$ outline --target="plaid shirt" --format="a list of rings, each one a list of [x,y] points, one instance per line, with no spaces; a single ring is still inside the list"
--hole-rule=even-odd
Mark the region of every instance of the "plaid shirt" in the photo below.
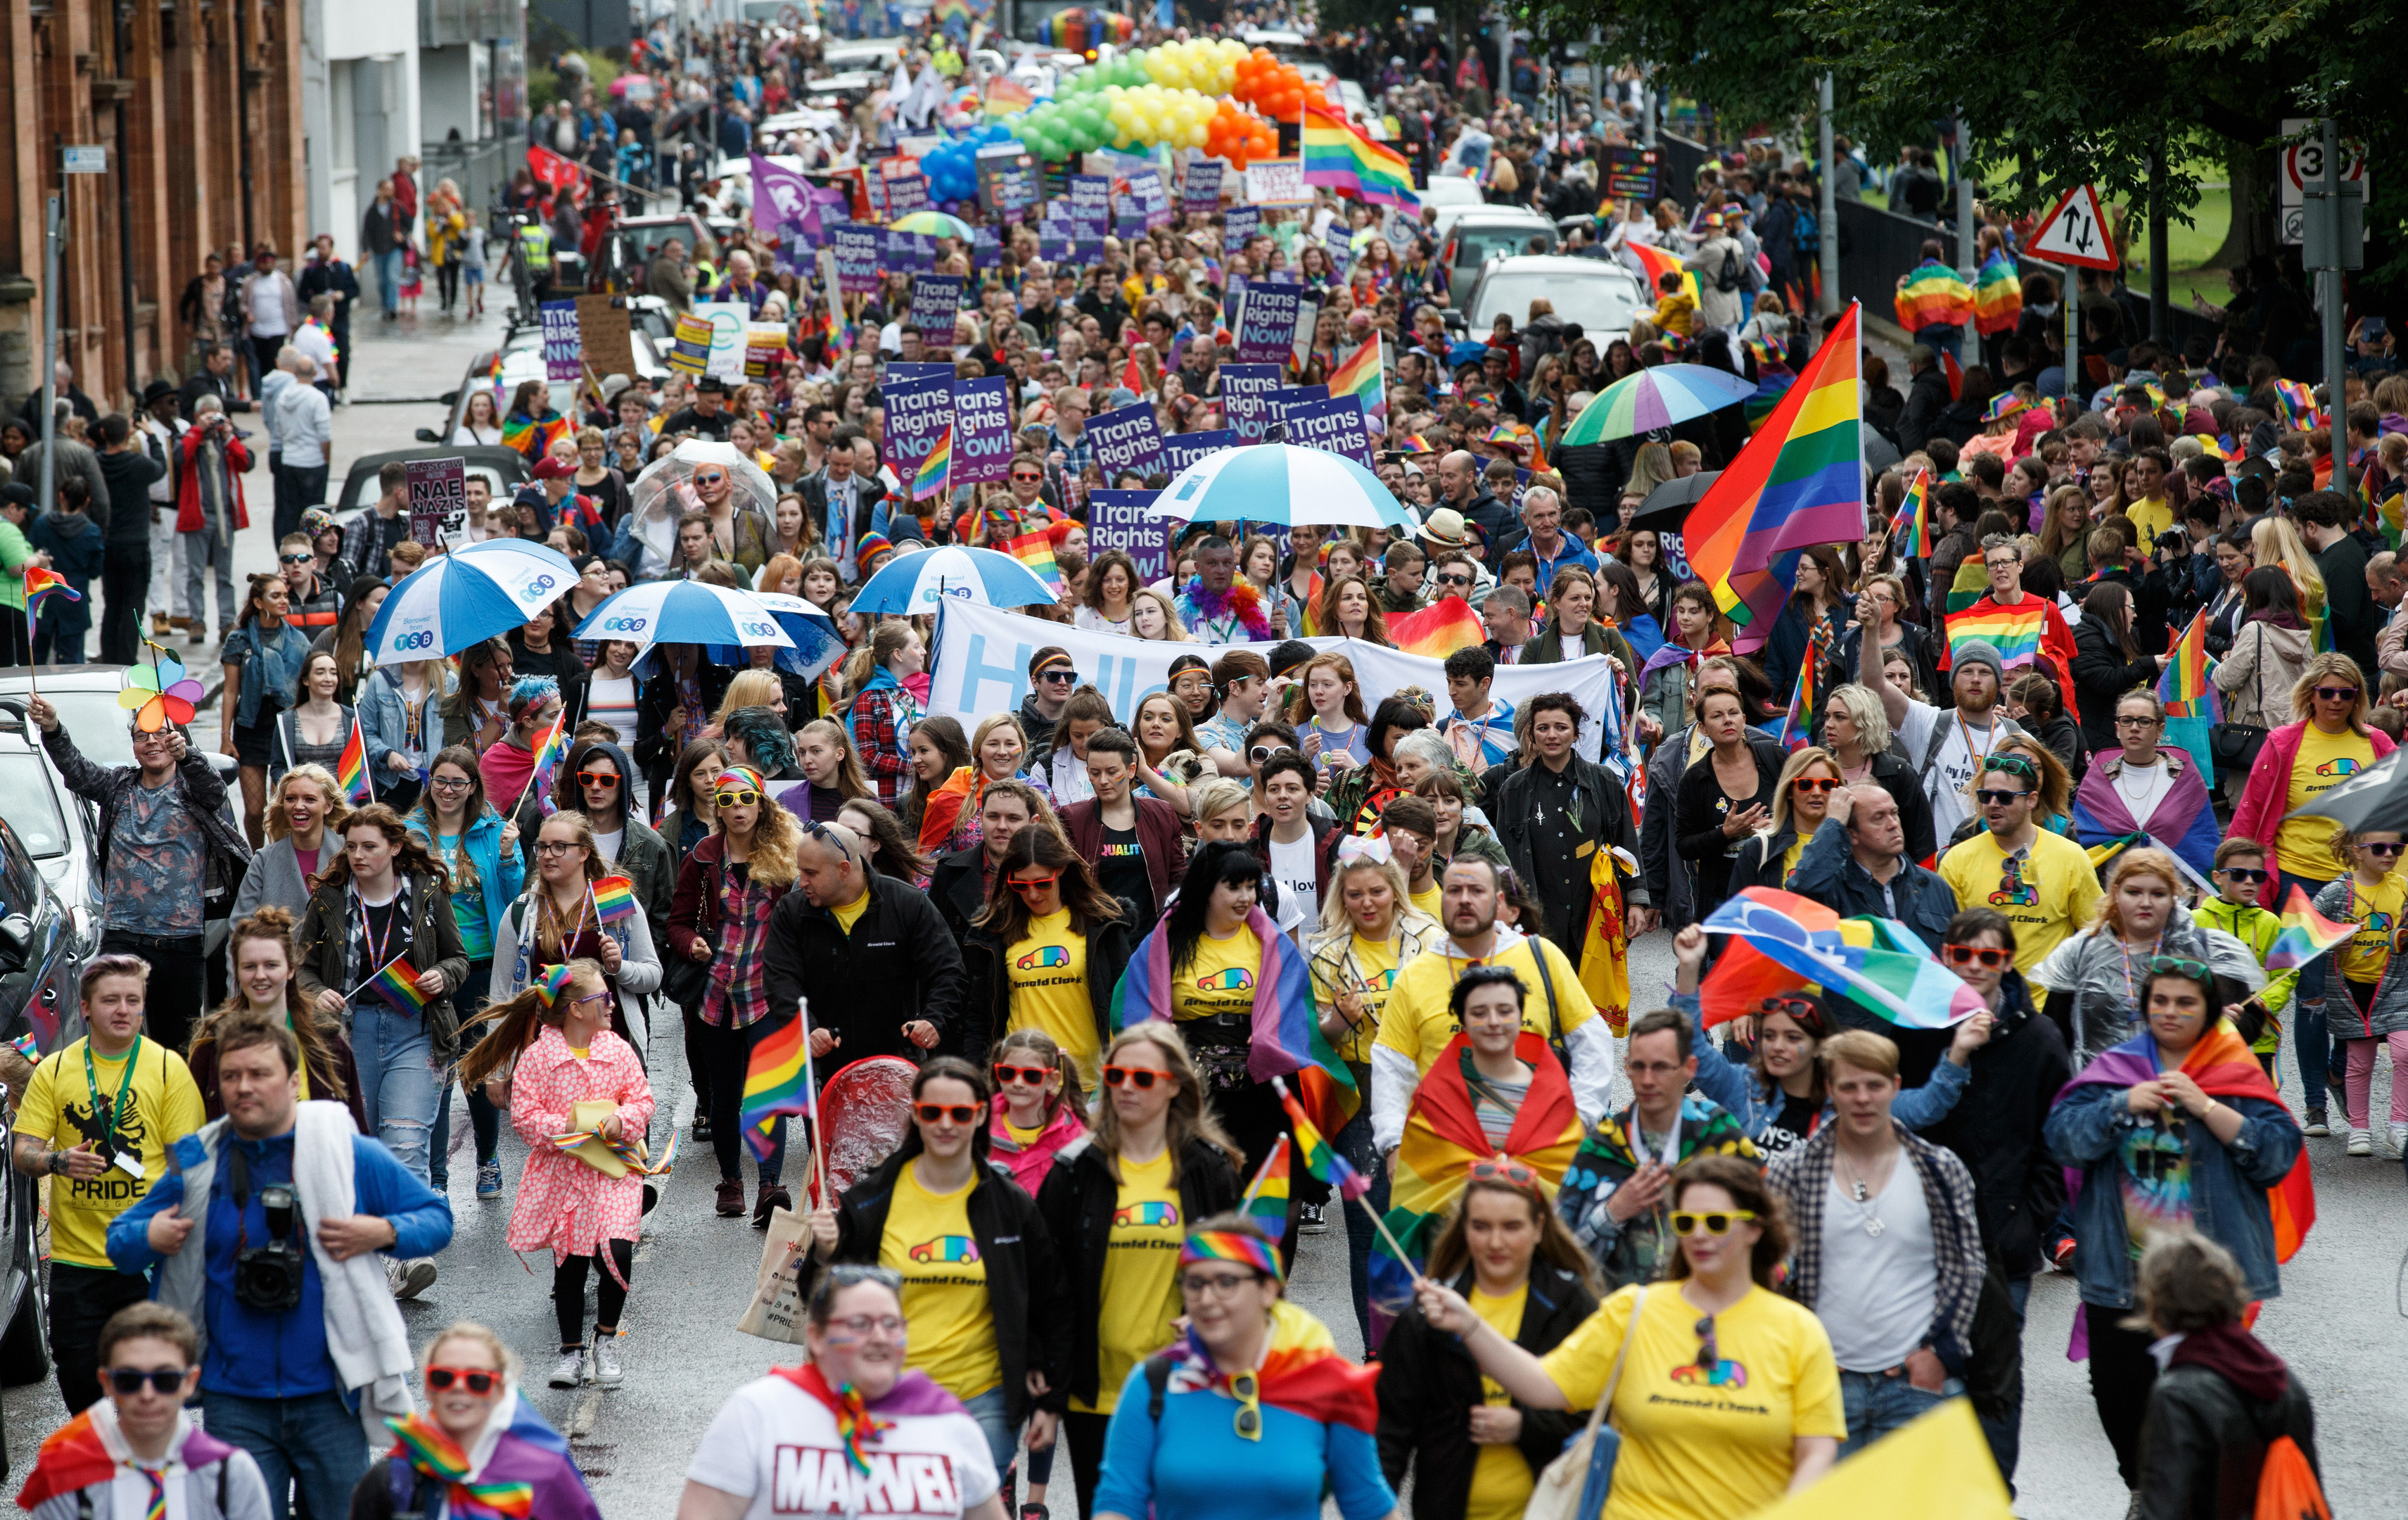
[[[1972,1181],[1964,1163],[1954,1154],[1919,1138],[1893,1120],[1894,1131],[1922,1185],[1931,1224],[1937,1278],[1934,1319],[1927,1342],[1951,1376],[1963,1376],[1969,1353],[1971,1330],[1985,1268]],[[1767,1167],[1767,1183],[1787,1199],[1794,1232],[1790,1273],[1784,1291],[1811,1311],[1818,1305],[1826,1203],[1831,1188],[1838,1126],[1825,1125],[1804,1143],[1776,1154]]]
[[[1074,479],[1094,463],[1095,448],[1091,435],[1083,427],[1076,443],[1064,440],[1057,431],[1049,431],[1045,448],[1047,455],[1058,451],[1065,456],[1060,472]]]
[[[920,702],[909,690],[898,686],[865,691],[853,706],[849,724],[851,737],[864,770],[882,804],[892,810],[911,774],[908,747],[910,732],[924,714]]]
[[[763,961],[770,919],[781,894],[749,880],[739,883],[733,869],[720,866],[720,901],[718,952],[710,968],[710,984],[700,1014],[704,1022],[712,1026],[747,1027],[758,1021],[767,1011]]]

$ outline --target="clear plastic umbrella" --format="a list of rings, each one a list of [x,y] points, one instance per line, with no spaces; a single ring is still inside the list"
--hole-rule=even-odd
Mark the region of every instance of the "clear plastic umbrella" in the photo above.
[[[656,570],[674,559],[676,523],[684,510],[700,505],[692,483],[695,469],[707,464],[724,467],[732,477],[738,510],[755,510],[766,520],[773,518],[778,490],[765,471],[730,443],[690,438],[679,444],[670,454],[648,466],[630,485],[631,509],[635,515],[634,534],[649,550],[647,570]]]

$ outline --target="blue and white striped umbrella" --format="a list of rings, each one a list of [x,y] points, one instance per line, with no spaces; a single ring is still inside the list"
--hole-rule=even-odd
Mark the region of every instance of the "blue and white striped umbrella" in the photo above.
[[[660,581],[633,585],[603,600],[574,632],[574,638],[630,641],[647,647],[659,643],[790,648],[795,642],[756,594],[692,581]]]
[[[541,543],[508,538],[464,545],[432,558],[392,589],[367,632],[365,651],[375,665],[382,666],[448,655],[523,624],[538,609],[559,599],[578,581],[578,572],[564,554]]]
[[[774,662],[777,667],[806,680],[816,679],[847,652],[847,647],[828,614],[801,597],[786,594],[755,592],[754,595],[793,640],[792,647],[778,649]],[[719,665],[740,667],[749,662],[744,646],[712,645],[706,652],[707,658]]]
[[[1187,521],[1238,521],[1294,525],[1297,523],[1404,527],[1412,525],[1401,505],[1371,471],[1348,456],[1286,443],[1261,443],[1215,451],[1192,463],[1159,494],[1148,515]]]
[[[996,607],[1014,607],[1054,603],[1059,596],[1033,569],[1010,554],[994,550],[952,545],[900,553],[877,572],[858,592],[850,606],[854,612],[917,614],[937,611],[940,597],[949,596]]]

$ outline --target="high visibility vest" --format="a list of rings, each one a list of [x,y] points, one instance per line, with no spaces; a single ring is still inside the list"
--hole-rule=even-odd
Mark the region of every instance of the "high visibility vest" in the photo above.
[[[522,226],[518,234],[523,257],[531,264],[548,262],[552,259],[552,236],[548,227],[538,222]]]

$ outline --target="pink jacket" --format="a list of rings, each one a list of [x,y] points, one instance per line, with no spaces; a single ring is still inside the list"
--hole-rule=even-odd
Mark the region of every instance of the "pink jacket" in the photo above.
[[[639,1137],[653,1114],[654,1099],[632,1046],[609,1029],[597,1034],[583,1063],[573,1056],[557,1028],[543,1026],[534,1045],[520,1055],[512,1076],[510,1115],[513,1127],[530,1148],[508,1229],[507,1245],[513,1252],[550,1246],[556,1266],[570,1255],[595,1254],[599,1241],[638,1239],[644,1178],[633,1171],[614,1179],[553,1146],[552,1137],[568,1131],[574,1104],[583,1100],[614,1099],[626,1134]]]
[[[2304,738],[2305,721],[2273,729],[2263,745],[2249,776],[2227,838],[2252,838],[2266,847],[2271,861],[2280,825],[2286,811],[2291,771]],[[2260,906],[2280,911],[2278,893],[2279,872],[2272,872],[2259,894]],[[2377,761],[2394,751],[2394,741],[2380,729],[2372,729],[2368,736]]]
[[[1085,1128],[1068,1104],[1059,1110],[1033,1144],[1018,1149],[1008,1126],[1008,1103],[1000,1097],[995,1098],[990,1131],[993,1155],[1009,1166],[1017,1183],[1034,1198],[1061,1150],[1085,1133]]]

